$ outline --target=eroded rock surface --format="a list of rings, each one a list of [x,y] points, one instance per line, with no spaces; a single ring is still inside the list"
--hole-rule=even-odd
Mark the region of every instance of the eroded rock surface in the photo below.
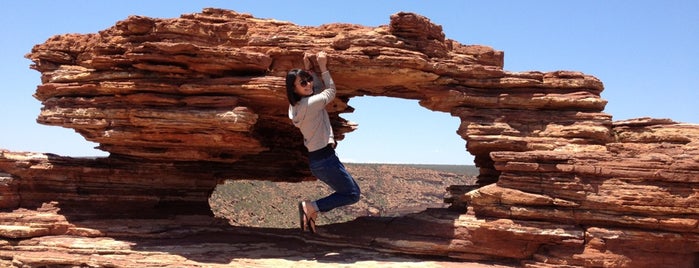
[[[251,179],[294,182],[309,179],[301,136],[288,119],[283,77],[288,69],[302,67],[303,52],[323,50],[329,54],[329,65],[338,89],[338,98],[328,108],[336,135],[340,138],[357,127],[338,116],[353,109],[347,104],[352,97],[368,95],[415,99],[426,109],[450,113],[461,119],[461,126],[455,126],[480,170],[478,189],[454,186],[449,202],[462,211],[431,210],[395,219],[362,218],[346,224],[322,226],[320,236],[307,238],[322,243],[342,243],[360,248],[471,260],[515,260],[528,267],[693,267],[699,260],[699,126],[649,118],[615,122],[603,110],[607,102],[599,97],[604,85],[596,77],[573,71],[537,72],[510,72],[503,69],[503,53],[485,46],[461,44],[445,37],[440,26],[417,14],[405,13],[392,14],[389,25],[374,27],[338,23],[309,27],[217,9],[206,9],[201,13],[183,15],[172,20],[132,16],[96,34],[54,36],[27,54],[43,77],[34,96],[44,104],[38,123],[72,128],[110,154],[108,158],[82,159],[43,154],[0,151],[0,238],[0,260],[17,266],[72,265],[83,255],[96,256],[88,265],[129,265],[109,262],[115,248],[94,246],[115,237],[134,238],[145,232],[118,231],[124,220],[138,220],[144,225],[196,234],[211,232],[204,224],[179,225],[181,216],[211,218],[206,199],[216,185],[226,179]],[[37,256],[33,250],[62,253],[66,246],[53,240],[63,236],[90,249],[54,258]],[[171,231],[153,231],[166,239],[174,237]]]

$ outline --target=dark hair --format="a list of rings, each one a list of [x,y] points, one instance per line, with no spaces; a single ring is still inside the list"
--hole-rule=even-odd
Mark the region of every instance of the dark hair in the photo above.
[[[309,76],[312,80],[312,75],[306,71],[301,69],[292,69],[287,73],[286,78],[286,91],[288,100],[291,105],[294,105],[303,98],[299,95],[295,92],[295,83],[296,77],[301,76],[302,79],[309,79]]]

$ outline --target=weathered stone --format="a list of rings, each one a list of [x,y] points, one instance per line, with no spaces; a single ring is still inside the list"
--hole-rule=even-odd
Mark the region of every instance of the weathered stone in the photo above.
[[[201,13],[166,19],[132,16],[96,34],[71,34],[56,36],[34,47],[27,56],[43,77],[34,96],[44,104],[37,122],[71,128],[109,153],[110,157],[93,159],[63,157],[54,155],[0,151],[0,208],[0,236],[8,240],[0,241],[0,265],[7,261],[17,266],[128,266],[141,265],[166,266],[171,255],[147,262],[111,258],[112,252],[143,259],[150,255],[131,251],[127,242],[110,240],[115,237],[156,239],[223,229],[206,226],[211,221],[207,198],[216,185],[224,179],[252,179],[295,182],[312,178],[306,167],[306,153],[299,133],[288,120],[283,76],[288,69],[302,67],[303,52],[325,50],[329,56],[329,66],[338,89],[338,98],[327,107],[338,139],[357,127],[338,115],[354,110],[348,104],[352,97],[368,95],[414,99],[427,109],[449,113],[462,120],[457,132],[465,141],[480,171],[478,189],[452,186],[448,201],[461,211],[433,210],[393,219],[362,218],[346,224],[322,226],[320,235],[306,240],[323,243],[472,260],[521,260],[526,267],[691,267],[699,261],[699,126],[649,118],[612,122],[612,116],[602,112],[607,102],[599,97],[604,87],[596,77],[573,71],[535,72],[509,72],[503,69],[503,53],[482,45],[463,45],[446,37],[440,26],[415,13],[394,14],[387,26],[373,27],[336,23],[311,28],[219,9],[206,9]],[[48,257],[34,254],[36,248],[57,253]]]

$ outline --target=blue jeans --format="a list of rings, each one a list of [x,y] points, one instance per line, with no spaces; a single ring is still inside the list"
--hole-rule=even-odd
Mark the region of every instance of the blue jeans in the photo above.
[[[315,201],[320,212],[326,212],[335,208],[356,203],[360,198],[360,188],[351,175],[347,171],[331,147],[332,153],[328,152],[322,155],[314,157],[311,155],[309,164],[312,174],[317,178],[325,183],[332,188],[335,192],[325,197]]]

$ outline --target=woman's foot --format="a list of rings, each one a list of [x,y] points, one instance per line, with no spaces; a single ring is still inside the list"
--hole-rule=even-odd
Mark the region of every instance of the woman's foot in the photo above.
[[[304,232],[308,230],[308,218],[304,208],[304,203],[303,201],[298,203],[299,214],[300,220],[300,227],[302,232]]]
[[[299,207],[301,224],[302,231],[310,230],[311,233],[316,233],[316,227],[315,223],[318,213],[310,201],[303,201],[299,203]]]

